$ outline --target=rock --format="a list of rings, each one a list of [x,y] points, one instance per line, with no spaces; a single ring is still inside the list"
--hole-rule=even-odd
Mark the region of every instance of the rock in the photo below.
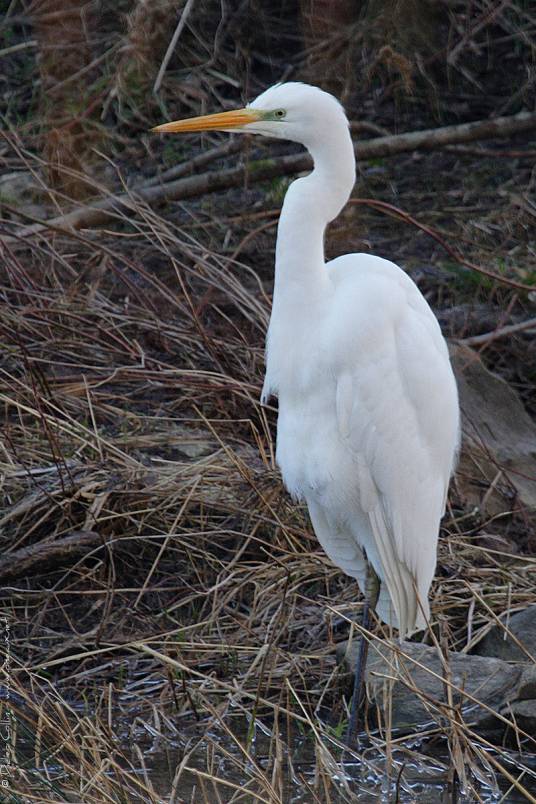
[[[530,734],[536,734],[536,664],[529,664],[524,667],[518,690],[518,700],[513,701],[510,705],[510,711],[518,726]]]
[[[519,687],[518,694],[519,699],[536,699],[536,664],[531,664],[524,667]]]
[[[536,604],[510,616],[509,621],[505,622],[505,626],[524,646],[529,656],[518,646],[513,638],[509,636],[505,629],[497,625],[492,628],[473,649],[473,653],[482,656],[498,658],[504,661],[529,662],[531,655],[536,663]]]
[[[438,722],[449,712],[444,708],[447,703],[442,662],[436,648],[410,642],[388,643],[378,641],[371,643],[367,668],[367,693],[370,701],[386,713],[390,697],[392,728],[409,732]],[[465,722],[478,731],[487,732],[504,726],[489,709],[510,718],[509,707],[516,703],[524,703],[520,708],[520,717],[531,717],[536,710],[536,695],[532,697],[536,687],[536,673],[532,674],[533,667],[520,664],[513,665],[499,659],[452,652],[448,655],[452,683],[464,692],[452,691],[452,702],[454,706],[460,705]],[[339,657],[353,673],[359,640],[355,639],[346,656],[347,643],[343,643],[336,648]],[[469,696],[473,696],[478,702],[473,701]]]
[[[525,409],[519,396],[506,382],[486,368],[475,351],[467,346],[457,345],[450,348],[451,358],[458,385],[462,415],[463,442],[458,475],[458,484],[468,502],[481,507],[485,500],[486,513],[491,514],[513,509],[515,495],[527,509],[536,510],[536,426]]]
[[[510,707],[511,718],[514,719],[519,727],[530,734],[536,733],[536,699],[529,699],[527,700],[521,700],[513,702]]]

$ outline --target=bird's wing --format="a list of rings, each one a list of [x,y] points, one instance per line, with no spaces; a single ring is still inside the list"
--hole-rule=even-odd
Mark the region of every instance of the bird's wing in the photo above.
[[[359,342],[348,344],[344,360],[340,362],[336,380],[336,404],[338,431],[343,446],[351,452],[355,473],[355,491],[362,509],[368,513],[373,543],[361,542],[377,573],[386,585],[401,633],[413,630],[428,612],[427,596],[435,568],[438,531],[453,460],[453,452],[458,424],[456,390],[445,345],[436,322],[426,305],[415,308],[404,299],[384,311],[375,304],[371,333],[365,325],[360,329]]]

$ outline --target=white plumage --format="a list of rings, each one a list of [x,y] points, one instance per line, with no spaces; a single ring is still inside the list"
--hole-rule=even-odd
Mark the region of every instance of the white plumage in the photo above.
[[[276,125],[307,146],[316,164],[313,173],[291,184],[283,205],[277,240],[275,290],[267,343],[267,369],[262,399],[275,392],[279,398],[277,458],[286,487],[297,499],[305,499],[318,540],[330,558],[349,575],[357,579],[364,593],[366,563],[363,548],[381,582],[377,611],[382,620],[399,628],[402,636],[422,626],[429,614],[428,593],[435,569],[438,532],[458,443],[459,423],[457,392],[445,342],[433,312],[412,280],[395,263],[367,254],[349,254],[325,264],[323,249],[324,229],[346,204],[355,180],[354,153],[344,110],[331,96],[309,85],[288,84],[270,89],[252,104],[253,108],[285,108],[285,121]]]
[[[413,281],[395,263],[369,254],[349,254],[325,263],[323,242],[326,225],[337,216],[347,201],[355,181],[354,151],[344,110],[332,96],[308,84],[286,83],[268,89],[244,110],[199,118],[196,128],[219,128],[264,134],[303,143],[314,159],[314,171],[292,183],[285,197],[278,229],[273,306],[267,339],[266,374],[261,400],[265,403],[272,393],[279,397],[277,459],[286,487],[295,498],[306,500],[315,533],[328,556],[365,591],[366,561],[370,562],[381,582],[377,611],[382,620],[399,628],[401,637],[423,626],[429,613],[428,594],[435,570],[438,533],[459,440],[459,410],[456,386],[445,342],[433,312]],[[195,130],[196,120],[164,125],[159,130]]]

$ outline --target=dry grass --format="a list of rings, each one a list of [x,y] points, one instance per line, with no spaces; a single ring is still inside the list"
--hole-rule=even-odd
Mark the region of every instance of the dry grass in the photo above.
[[[0,273],[0,397],[3,427],[0,448],[2,569],[11,558],[11,575],[3,575],[2,611],[10,639],[1,704],[12,713],[12,752],[17,770],[10,779],[10,802],[257,802],[389,800],[454,800],[461,786],[469,800],[517,800],[534,800],[534,742],[506,712],[490,744],[457,709],[428,701],[433,724],[426,733],[407,736],[392,732],[388,709],[368,712],[367,733],[360,756],[343,755],[341,739],[347,718],[348,680],[335,663],[335,649],[361,611],[354,584],[331,565],[318,546],[304,512],[284,493],[274,462],[275,409],[260,408],[263,340],[270,308],[274,215],[286,185],[249,186],[223,200],[204,200],[157,211],[134,201],[130,215],[120,209],[109,229],[71,233],[51,229],[32,239],[17,238],[23,224],[70,207],[73,200],[49,186],[33,120],[18,127],[9,116],[10,133],[0,153],[5,168],[35,178],[31,197],[4,199]],[[446,153],[363,166],[359,194],[397,203],[464,249],[467,257],[525,282],[534,281],[533,210],[523,203],[533,182],[530,162]],[[488,520],[464,506],[463,490],[454,483],[431,599],[435,637],[452,650],[467,650],[501,618],[535,601],[530,519],[507,513]],[[372,248],[411,266],[452,336],[475,334],[530,314],[529,301],[450,265],[432,241],[370,209],[351,207],[330,235],[330,252]],[[102,105],[116,126],[91,180],[95,197],[192,155],[188,143],[172,154],[141,133],[163,113],[133,78],[140,65],[159,66],[137,43],[142,2],[130,10],[130,33],[120,42],[102,36],[101,51],[121,55],[119,74],[107,76]],[[245,66],[224,37],[241,19],[226,19],[221,28],[194,16],[181,44],[182,62],[167,72],[159,103],[179,103],[187,111],[219,102]],[[533,341],[524,333],[486,349],[489,362],[503,371],[531,404]],[[510,4],[494,34],[524,41],[519,26],[530,11]],[[89,547],[41,561],[45,547],[84,538]],[[213,60],[199,53],[200,33],[214,33]],[[476,57],[463,61],[459,48],[448,69],[475,70]],[[30,566],[20,572],[23,549],[30,548]],[[244,35],[263,53],[252,25]],[[485,19],[487,3],[478,2],[478,19]],[[184,59],[196,66],[185,81]],[[455,14],[451,26],[466,38],[459,21]],[[295,62],[304,66],[310,54],[302,51]],[[375,122],[393,127],[395,118]]]

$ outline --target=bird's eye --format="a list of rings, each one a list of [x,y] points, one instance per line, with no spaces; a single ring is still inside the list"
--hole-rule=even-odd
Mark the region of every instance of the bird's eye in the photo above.
[[[278,109],[280,110],[276,110],[274,114],[277,119],[281,119],[285,117],[286,115],[286,111],[282,109]]]

